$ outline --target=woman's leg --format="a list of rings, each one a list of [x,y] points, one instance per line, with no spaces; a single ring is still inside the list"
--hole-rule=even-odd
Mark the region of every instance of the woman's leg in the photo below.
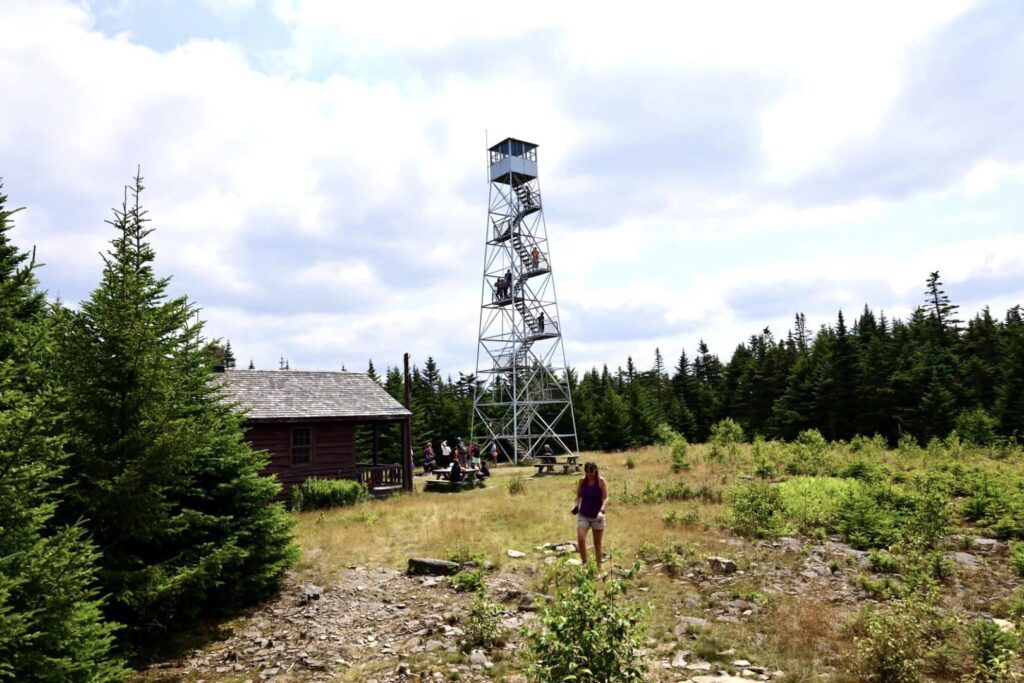
[[[586,564],[588,560],[586,544],[587,526],[578,525],[577,530],[577,545],[581,560],[583,564]]]
[[[593,532],[594,550],[598,572],[600,571],[603,557],[602,550],[602,544],[603,530],[594,529]]]

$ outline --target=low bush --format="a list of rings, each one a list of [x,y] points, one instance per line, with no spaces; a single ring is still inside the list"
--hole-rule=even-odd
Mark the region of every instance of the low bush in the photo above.
[[[484,590],[478,590],[476,596],[471,604],[466,618],[463,625],[465,638],[463,645],[464,651],[478,646],[487,649],[502,645],[506,639],[506,629],[501,625],[502,605],[487,600]]]
[[[978,408],[973,410],[961,412],[958,416],[955,423],[955,431],[959,438],[971,445],[982,446],[988,446],[994,444],[997,439],[997,433],[998,421],[983,409]]]
[[[1014,573],[1020,578],[1024,578],[1024,542],[1011,542],[1009,548],[1009,564]]]
[[[861,486],[858,481],[824,477],[796,477],[785,481],[778,485],[786,519],[801,532],[811,534],[817,529],[834,530],[836,525],[842,500],[853,490]]]
[[[912,683],[920,680],[920,668],[922,657],[922,636],[920,625],[909,611],[895,609],[869,610],[862,613],[860,626],[863,632],[855,640],[858,654],[855,670],[861,680],[883,681],[887,683]]]
[[[554,600],[543,607],[534,625],[524,630],[529,656],[529,674],[534,680],[591,682],[614,681],[625,683],[639,682],[646,680],[646,668],[639,636],[639,612],[621,601],[628,585],[628,580],[610,579],[599,586],[593,564],[581,567],[563,566],[558,569],[554,579],[556,590]]]
[[[880,552],[872,550],[868,555],[868,562],[870,567],[873,572],[883,574],[894,574],[899,572],[899,562],[893,555],[887,552]]]
[[[449,578],[449,582],[452,588],[459,592],[477,592],[485,589],[484,576],[484,572],[478,569],[476,570],[465,570],[461,571]]]
[[[674,472],[679,472],[691,469],[691,464],[689,460],[689,454],[690,446],[686,439],[681,435],[677,435],[670,445],[670,453],[672,461],[672,468]]]
[[[754,538],[771,538],[779,536],[785,532],[784,507],[778,488],[766,482],[755,481],[737,486],[730,491],[731,505],[728,517],[729,526],[738,534]]]
[[[636,460],[632,455],[628,455],[625,460],[625,464],[626,468],[631,470],[636,468]]]
[[[832,464],[829,454],[829,444],[817,429],[811,429],[800,432],[797,438],[789,447],[789,458],[785,468],[791,474],[816,475],[822,475],[831,474]]]
[[[990,620],[984,619],[973,623],[968,630],[968,650],[972,664],[971,680],[988,683],[999,683],[1021,679],[1021,671],[1019,659],[1016,652],[1018,645],[1017,639],[1013,633],[1004,632],[1000,627]]]
[[[293,488],[291,495],[291,509],[299,511],[349,506],[370,500],[372,496],[366,486],[357,481],[345,479],[325,479],[312,477],[305,480],[301,486]]]
[[[729,417],[714,424],[711,428],[709,457],[715,461],[725,461],[732,462],[736,460],[740,450],[740,445],[744,440],[744,434],[740,424]]]
[[[525,477],[518,476],[510,479],[507,484],[507,489],[510,495],[520,495],[526,493],[526,481]]]

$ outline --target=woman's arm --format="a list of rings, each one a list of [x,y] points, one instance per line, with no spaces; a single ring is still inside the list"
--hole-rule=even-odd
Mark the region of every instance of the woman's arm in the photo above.
[[[574,509],[578,510],[582,503],[582,496],[581,494],[582,482],[579,482],[577,486],[577,495],[575,499],[574,505]]]
[[[599,514],[604,514],[607,503],[609,497],[607,484],[604,478],[602,477],[599,482],[602,498],[602,502]]]

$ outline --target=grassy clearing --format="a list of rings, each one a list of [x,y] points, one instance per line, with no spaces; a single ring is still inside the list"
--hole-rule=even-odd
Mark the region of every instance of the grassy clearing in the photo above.
[[[732,447],[689,446],[682,468],[671,444],[616,454],[583,453],[583,460],[595,460],[608,481],[611,497],[605,547],[621,568],[640,558],[643,566],[629,597],[644,609],[644,642],[651,660],[669,660],[678,648],[728,669],[732,660],[745,658],[771,670],[787,671],[787,680],[809,680],[826,671],[841,681],[885,674],[873,669],[888,632],[912,613],[918,626],[906,632],[897,653],[885,652],[884,664],[937,680],[956,680],[1009,661],[1011,674],[1020,662],[978,624],[993,616],[1017,620],[1024,617],[1024,596],[1007,554],[976,556],[980,569],[961,567],[944,555],[970,549],[975,535],[1024,542],[1024,457],[1018,448],[969,449],[954,439],[922,449],[908,442],[891,451],[872,439],[834,446],[810,436],[790,445],[760,442]],[[532,477],[533,468],[500,467],[486,489],[450,494],[423,493],[421,478],[415,494],[333,510],[298,514],[298,534],[304,553],[297,570],[303,579],[327,583],[338,570],[353,566],[404,567],[409,556],[471,557],[492,562],[500,572],[538,571],[529,579],[534,590],[547,591],[544,566],[531,551],[541,543],[574,539],[572,507],[577,476]],[[711,575],[706,560],[711,554],[734,558],[741,572],[726,578]],[[675,629],[681,617],[709,618],[710,626],[679,635]],[[739,602],[755,607],[735,620],[722,620],[723,606]],[[784,535],[800,536],[795,550],[756,542]],[[508,559],[508,548],[532,553],[527,559]],[[872,550],[859,556],[849,546]],[[1012,556],[1024,555],[1014,544]]]
[[[447,494],[422,492],[423,478],[416,478],[416,494],[358,504],[348,508],[299,514],[297,531],[304,553],[297,570],[310,579],[328,580],[334,571],[353,565],[404,567],[409,556],[445,557],[466,548],[499,566],[509,563],[505,553],[509,549],[528,551],[541,543],[575,539],[575,521],[570,513],[578,480],[574,475],[532,478],[533,467],[498,467],[484,489]],[[624,485],[629,492],[640,492],[648,483],[671,479],[724,491],[731,478],[702,465],[679,475],[671,475],[667,448],[653,447],[632,453],[636,467],[629,469],[622,454],[583,454],[583,459],[597,462],[611,489],[606,549],[631,559],[645,541],[662,545],[674,539],[697,540],[702,536],[699,528],[668,527],[661,520],[671,510],[682,511],[693,504],[677,502],[625,505],[620,500]],[[700,517],[709,521],[720,515],[723,505],[702,505]],[[508,484],[519,479],[525,480],[525,490],[520,494],[510,494]]]

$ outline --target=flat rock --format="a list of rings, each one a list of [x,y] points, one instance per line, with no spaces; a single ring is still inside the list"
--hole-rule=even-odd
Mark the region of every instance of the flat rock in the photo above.
[[[452,575],[458,572],[459,566],[457,563],[445,560],[428,558],[410,558],[408,561],[408,574],[413,575]]]
[[[687,664],[686,658],[690,653],[687,651],[677,651],[670,665],[673,668],[685,668]]]
[[[728,675],[704,675],[691,678],[694,683],[749,683],[748,679],[740,677]]]
[[[992,621],[1001,631],[1008,633],[1015,633],[1015,628],[1013,622],[1003,619],[993,618]]]
[[[739,668],[746,668],[751,666],[751,663],[748,661],[743,659],[739,659],[732,662],[732,665]]]
[[[969,553],[961,551],[951,552],[945,554],[944,557],[951,559],[958,565],[970,569],[979,569],[981,565],[975,557]]]
[[[708,558],[708,562],[713,572],[717,574],[728,574],[735,573],[738,567],[735,561],[723,557],[713,556]]]
[[[709,628],[711,624],[708,620],[700,617],[695,617],[685,616],[680,618],[675,629],[676,636],[685,635],[688,631],[695,630],[701,630]]]
[[[691,671],[711,671],[712,666],[709,662],[703,661],[697,661],[685,665],[685,669]]]
[[[972,541],[972,548],[978,552],[991,554],[993,553],[1000,552],[1006,548],[1006,544],[995,539],[978,537]]]
[[[518,559],[526,557],[526,553],[517,550],[511,549],[507,549],[507,555],[509,558]]]
[[[711,622],[698,616],[680,616],[678,625],[676,623],[676,636],[684,636],[691,631],[702,631],[711,627]]]

